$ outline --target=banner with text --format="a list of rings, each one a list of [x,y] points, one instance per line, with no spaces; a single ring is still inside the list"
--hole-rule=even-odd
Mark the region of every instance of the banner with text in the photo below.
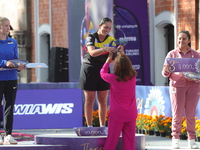
[[[83,116],[82,118],[83,112],[82,91],[78,89],[35,89],[31,90],[18,90],[16,102],[14,108],[14,123],[13,128],[16,129],[52,129],[67,128],[71,128],[77,126],[82,126],[83,122]]]
[[[125,51],[126,55],[128,55],[132,62],[133,68],[138,72],[137,79],[137,85],[152,85],[150,82],[150,54],[149,49],[148,22],[147,1],[145,0],[136,1],[128,0],[123,2],[123,3],[119,0],[115,0],[114,3],[115,4],[114,11],[115,36],[116,39],[125,38],[128,40],[128,44],[125,47]],[[132,3],[135,5],[130,5],[130,3]]]

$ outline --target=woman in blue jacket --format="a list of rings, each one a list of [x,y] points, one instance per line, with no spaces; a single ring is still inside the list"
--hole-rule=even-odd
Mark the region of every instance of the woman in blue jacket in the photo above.
[[[4,17],[0,17],[0,68],[13,67],[17,67],[16,69],[0,71],[0,103],[2,100],[4,96],[4,128],[6,136],[5,135],[4,142],[3,141],[1,135],[0,138],[0,144],[17,144],[17,141],[11,136],[12,132],[13,120],[13,112],[17,89],[17,83],[18,71],[25,69],[24,65],[20,64],[21,65],[16,66],[10,61],[8,60],[17,59],[18,59],[18,53],[17,44],[16,40],[9,37],[8,35],[10,31],[10,22],[8,18]]]

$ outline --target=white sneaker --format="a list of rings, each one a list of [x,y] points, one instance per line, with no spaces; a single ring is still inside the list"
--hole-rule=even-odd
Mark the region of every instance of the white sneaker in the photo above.
[[[180,143],[179,145],[180,140],[178,139],[172,139],[172,148],[175,149],[180,149]]]
[[[2,144],[17,144],[18,142],[10,135],[8,135],[4,137],[4,143]]]
[[[3,145],[3,140],[1,134],[0,137],[0,145]]]
[[[192,149],[199,149],[199,146],[196,144],[194,139],[190,139],[192,140],[188,140],[188,147]]]

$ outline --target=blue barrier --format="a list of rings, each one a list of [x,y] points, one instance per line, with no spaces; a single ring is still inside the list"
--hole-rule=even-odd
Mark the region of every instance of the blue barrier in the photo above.
[[[78,89],[78,83],[76,82],[72,83],[68,82],[61,83],[37,83],[19,84],[18,89],[14,112],[14,122],[13,129],[45,129],[68,128],[79,127],[83,126],[83,107],[84,99],[82,90]],[[169,86],[136,86],[136,98],[138,110],[138,113],[141,113],[151,115],[163,115],[171,117],[171,106],[169,94]],[[199,102],[196,113],[196,117],[200,118],[200,104]],[[95,107],[97,108],[97,102]]]

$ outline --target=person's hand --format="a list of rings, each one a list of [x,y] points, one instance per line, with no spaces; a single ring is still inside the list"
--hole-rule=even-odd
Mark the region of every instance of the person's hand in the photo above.
[[[110,53],[112,53],[116,52],[116,48],[114,47],[104,47],[104,51],[106,51]]]
[[[163,69],[165,73],[169,73],[170,72],[169,69],[169,65],[164,65],[164,69]]]
[[[119,45],[117,48],[120,52],[124,54],[124,46],[123,45]]]
[[[113,54],[114,53],[110,52],[106,61],[106,63],[112,63],[113,62],[112,58]]]
[[[6,63],[6,67],[12,68],[16,67],[12,62],[8,61]]]
[[[17,70],[20,71],[25,69],[26,68],[25,65],[21,64],[18,64],[18,66]]]

